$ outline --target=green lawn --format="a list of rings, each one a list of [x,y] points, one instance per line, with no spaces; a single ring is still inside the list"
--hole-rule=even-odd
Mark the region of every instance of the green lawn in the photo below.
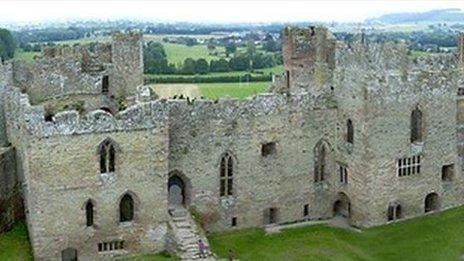
[[[265,92],[269,88],[270,82],[251,82],[249,83],[211,83],[197,84],[200,90],[201,95],[209,99],[217,99],[221,97],[226,97],[237,98],[242,99],[247,97],[258,93]]]
[[[226,257],[228,249],[232,249],[239,260],[379,260],[415,260],[419,261],[434,260],[459,260],[460,256],[464,254],[464,206],[437,214],[364,230],[362,233],[319,225],[285,230],[278,234],[270,235],[265,235],[262,229],[252,229],[223,233],[216,233],[208,236],[213,252],[222,257]],[[0,260],[17,261],[32,260],[31,250],[28,241],[26,227],[20,223],[10,232],[0,235]],[[125,259],[125,261],[140,261],[151,260],[156,261],[179,260],[162,253],[161,254],[147,255]]]
[[[31,249],[28,239],[27,230],[26,226],[23,224],[17,224],[12,230],[4,234],[0,234],[0,260],[16,261],[20,261],[33,260]]]
[[[239,260],[387,260],[458,260],[460,256],[464,254],[464,206],[438,214],[365,230],[361,233],[319,225],[285,230],[281,233],[269,236],[264,235],[263,230],[255,229],[210,235],[209,240],[213,251],[220,256],[226,257],[228,249],[231,248]]]

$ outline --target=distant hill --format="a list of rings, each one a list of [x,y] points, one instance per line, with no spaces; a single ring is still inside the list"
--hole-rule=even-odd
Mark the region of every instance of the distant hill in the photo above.
[[[415,12],[395,13],[383,15],[377,18],[366,19],[365,22],[368,23],[379,23],[377,22],[388,24],[414,23],[439,22],[464,22],[464,12],[460,9],[443,9],[439,10],[435,10],[424,12]]]

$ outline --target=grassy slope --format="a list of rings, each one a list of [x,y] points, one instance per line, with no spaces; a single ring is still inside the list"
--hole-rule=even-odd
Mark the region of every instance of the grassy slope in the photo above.
[[[269,82],[252,82],[250,83],[244,83],[240,84],[236,83],[212,83],[198,84],[199,89],[202,96],[209,99],[217,99],[217,98],[229,96],[229,97],[242,99],[255,94],[263,92],[267,90],[270,84]]]
[[[213,251],[221,256],[226,257],[228,248],[233,249],[237,258],[241,260],[422,260],[458,260],[460,256],[464,254],[464,208],[457,208],[440,214],[365,230],[361,233],[321,226],[306,227],[286,230],[279,234],[265,237],[263,230],[253,229],[220,234],[213,234],[209,238]]]

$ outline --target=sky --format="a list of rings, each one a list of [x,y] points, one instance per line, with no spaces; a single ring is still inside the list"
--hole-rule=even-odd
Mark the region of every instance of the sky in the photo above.
[[[18,0],[0,0],[0,22],[16,22],[20,23],[73,20],[78,19],[101,19],[105,20],[130,19],[171,22],[176,21],[201,22],[274,22],[319,21],[360,22],[367,18],[376,17],[385,13],[400,12],[418,12],[436,9],[457,8],[464,10],[464,0],[449,1],[421,0],[412,1],[408,0],[365,0],[361,1],[339,0],[312,1],[296,0],[237,0],[233,1],[227,0],[173,0],[169,1],[163,0],[142,1],[136,0],[129,1],[125,0],[84,0],[78,1],[72,0],[36,1]]]

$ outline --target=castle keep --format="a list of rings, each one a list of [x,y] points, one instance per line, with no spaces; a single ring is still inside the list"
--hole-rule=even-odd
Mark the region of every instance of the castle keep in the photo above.
[[[355,227],[370,227],[460,206],[464,203],[462,165],[464,150],[464,81],[462,69],[462,54],[416,59],[408,58],[406,45],[399,43],[370,43],[362,39],[352,44],[337,42],[326,28],[285,28],[283,34],[283,49],[286,72],[274,79],[269,92],[243,100],[223,99],[217,101],[156,99],[149,86],[143,86],[142,36],[138,34],[116,34],[110,44],[100,44],[92,52],[85,47],[48,49],[32,63],[14,62],[0,66],[1,103],[0,134],[2,165],[0,177],[8,185],[0,188],[0,215],[7,217],[5,227],[25,213],[35,260],[94,260],[166,250],[179,253],[183,259],[191,258],[192,246],[186,243],[187,238],[204,238],[202,232],[183,237],[188,229],[198,231],[189,213],[195,213],[207,231],[219,231],[331,218],[335,215],[342,215]]]

